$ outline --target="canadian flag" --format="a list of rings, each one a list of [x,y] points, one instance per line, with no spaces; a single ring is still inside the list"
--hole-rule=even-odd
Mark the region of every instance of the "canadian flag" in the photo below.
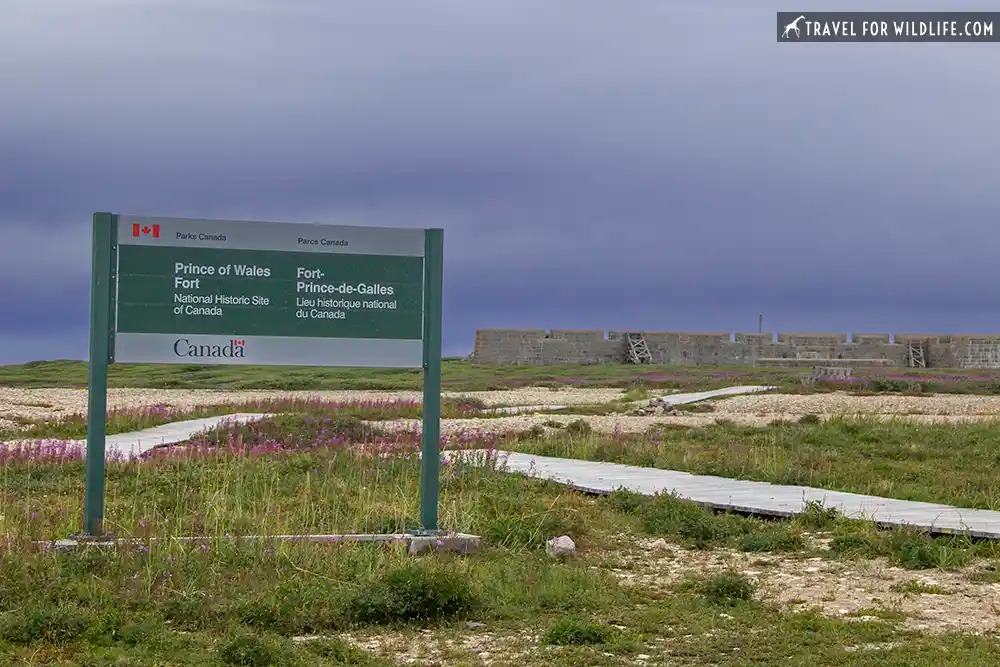
[[[245,346],[245,339],[232,339],[232,341],[231,341],[234,346],[243,347]]]
[[[142,226],[138,223],[134,223],[132,229],[132,237],[139,237],[141,234],[146,236],[150,235],[154,238],[159,238],[159,225],[157,224]]]

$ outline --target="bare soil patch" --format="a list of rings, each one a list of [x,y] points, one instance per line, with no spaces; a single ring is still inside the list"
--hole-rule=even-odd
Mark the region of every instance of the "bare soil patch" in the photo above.
[[[465,632],[425,630],[407,631],[388,631],[346,634],[343,639],[378,656],[392,659],[400,664],[426,665],[477,664],[482,665],[515,664],[531,655],[538,640],[537,636],[527,630],[519,633],[505,632],[495,632],[488,629],[470,629]]]
[[[916,571],[890,566],[885,559],[839,561],[819,557],[745,553],[724,549],[702,551],[685,549],[664,540],[636,539],[621,535],[619,548],[605,556],[614,574],[626,585],[665,590],[693,573],[702,576],[730,570],[739,571],[759,584],[761,600],[775,602],[790,611],[816,610],[827,616],[857,619],[857,622],[877,622],[883,617],[899,617],[903,628],[928,632],[968,632],[980,634],[997,630],[1000,619],[1000,583],[978,583],[970,580],[970,575],[985,570],[982,563],[957,571],[929,570]]]

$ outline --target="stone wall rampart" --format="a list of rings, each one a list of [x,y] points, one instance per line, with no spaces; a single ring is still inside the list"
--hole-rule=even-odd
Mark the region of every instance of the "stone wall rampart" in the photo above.
[[[849,365],[850,360],[875,360],[878,365],[908,366],[910,344],[922,347],[927,367],[970,368],[1000,368],[1000,334],[866,334],[759,332],[749,333],[642,331],[654,363],[677,365],[707,365],[748,366],[773,364],[800,365],[827,360]],[[494,329],[477,331],[473,359],[479,363],[540,365],[622,363],[627,353],[627,331],[539,329]]]

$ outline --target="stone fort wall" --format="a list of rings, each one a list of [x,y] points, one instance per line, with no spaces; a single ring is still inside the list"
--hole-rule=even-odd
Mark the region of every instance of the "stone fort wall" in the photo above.
[[[983,335],[899,334],[738,333],[667,332],[644,331],[643,335],[651,352],[653,363],[683,365],[752,365],[771,366],[794,365],[861,365],[908,366],[909,342],[922,346],[926,366],[942,368],[1000,368],[1000,334]],[[478,363],[538,365],[623,363],[627,352],[626,332],[590,330],[495,329],[477,331],[472,359]]]

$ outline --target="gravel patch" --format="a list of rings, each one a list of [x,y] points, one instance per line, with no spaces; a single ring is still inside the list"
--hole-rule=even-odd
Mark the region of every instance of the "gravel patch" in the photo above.
[[[991,632],[998,629],[996,609],[1000,608],[1000,585],[989,583],[976,583],[969,578],[984,569],[984,562],[958,570],[914,571],[888,565],[885,559],[841,561],[819,557],[805,558],[773,554],[751,554],[722,549],[700,551],[685,549],[664,540],[640,540],[624,535],[619,537],[619,548],[605,556],[614,573],[625,585],[665,590],[692,572],[702,575],[736,569],[760,585],[762,598],[779,604],[790,611],[816,610],[830,617],[867,619],[863,614],[874,609],[892,610],[903,615],[902,626],[907,629],[929,632]],[[906,592],[906,585],[922,587],[915,592]]]
[[[955,395],[941,394],[925,396],[885,395],[869,396],[854,396],[844,392],[831,393],[802,395],[788,394],[765,394],[749,395],[717,400],[713,404],[717,415],[743,415],[766,416],[774,415],[835,414],[901,415],[913,414],[959,416],[1000,416],[1000,396]]]
[[[853,396],[845,392],[824,394],[757,394],[710,400],[711,412],[670,415],[637,416],[622,414],[591,416],[530,413],[493,418],[456,419],[442,421],[442,433],[449,434],[472,431],[506,432],[526,430],[538,425],[556,422],[563,425],[581,419],[589,423],[594,431],[605,433],[639,433],[658,426],[705,427],[723,420],[746,426],[766,426],[776,421],[795,421],[809,413],[824,419],[840,415],[860,415],[929,423],[966,423],[1000,418],[1000,396],[946,395],[914,396],[887,395],[871,396]],[[163,404],[178,409],[190,409],[210,405],[285,398],[337,401],[375,400],[421,400],[422,394],[417,391],[266,391],[111,389],[108,396],[109,408],[138,408]],[[80,389],[28,389],[0,388],[0,429],[14,431],[21,429],[25,420],[44,421],[86,412],[88,391]],[[621,398],[624,390],[609,388],[567,388],[556,390],[535,387],[501,391],[445,392],[445,397],[479,399],[488,407],[527,406],[526,410],[542,410],[547,406],[573,406],[607,403]],[[420,430],[420,421],[403,419],[378,423],[390,430]]]
[[[327,401],[375,400],[420,400],[423,393],[416,391],[375,391],[355,390],[333,391],[239,391],[213,390],[123,389],[116,388],[108,391],[108,408],[138,408],[156,405],[165,405],[180,409],[190,409],[210,405],[285,398],[322,400]],[[49,420],[76,414],[84,414],[87,409],[87,391],[83,389],[34,389],[0,388],[0,428],[16,428],[19,420]],[[623,389],[569,388],[556,391],[545,388],[526,388],[526,389],[485,392],[444,392],[442,396],[455,398],[464,397],[482,400],[487,406],[536,405],[540,406],[606,403],[621,397]]]
[[[624,390],[612,388],[562,388],[557,390],[546,388],[522,388],[524,389],[470,392],[445,392],[443,396],[456,397],[465,397],[482,400],[485,405],[493,407],[506,406],[559,406],[595,404],[607,403],[621,398],[624,394]]]
[[[435,629],[424,629],[416,631],[401,631],[389,630],[343,634],[341,638],[358,647],[386,659],[392,660],[394,664],[443,666],[448,665],[508,665],[526,661],[537,652],[538,636],[529,630],[515,632],[511,630],[500,631],[480,630],[472,631],[449,628],[445,630]]]
[[[721,419],[740,426],[764,427],[780,421],[793,421],[801,416],[792,414],[750,415],[709,413],[703,414],[678,416],[580,415],[564,415],[538,414],[491,418],[448,419],[441,421],[441,434],[455,435],[465,432],[485,432],[499,434],[524,431],[539,425],[549,429],[549,424],[557,422],[564,426],[572,421],[582,420],[588,423],[595,432],[608,434],[617,433],[642,433],[658,427],[677,427],[700,428],[716,425]],[[901,421],[944,424],[980,422],[1000,418],[1000,416],[954,415],[882,415]],[[418,420],[399,419],[374,422],[367,422],[389,431],[405,431],[420,432],[422,423]],[[829,419],[835,415],[819,415],[821,419]]]
[[[844,393],[809,395],[781,394],[759,394],[712,400],[713,411],[703,413],[639,416],[620,414],[595,416],[540,414],[527,414],[505,417],[442,420],[442,433],[455,434],[465,431],[483,431],[497,433],[517,432],[557,422],[563,425],[582,419],[595,431],[602,433],[641,433],[657,427],[680,427],[699,428],[714,425],[723,420],[741,426],[764,427],[780,421],[793,422],[808,414],[814,414],[824,420],[843,415],[874,417],[929,424],[958,424],[1000,419],[1000,396],[935,395],[923,397],[899,396],[854,396]],[[401,419],[379,422],[380,427],[390,430],[420,431],[420,420]]]

